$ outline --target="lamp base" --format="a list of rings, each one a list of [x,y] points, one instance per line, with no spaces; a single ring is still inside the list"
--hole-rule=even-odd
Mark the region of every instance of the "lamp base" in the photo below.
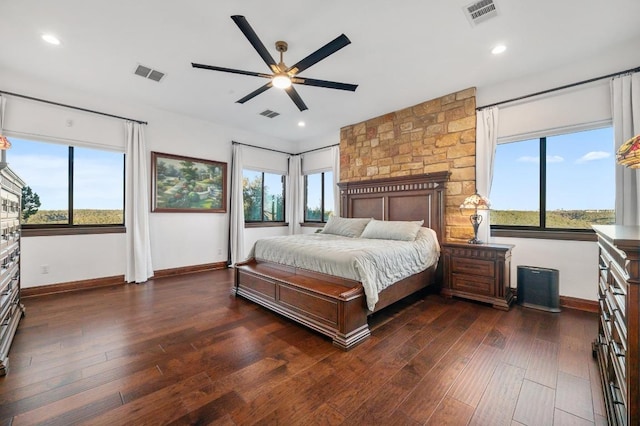
[[[484,242],[480,240],[475,237],[469,240],[468,241],[469,244],[483,244]]]

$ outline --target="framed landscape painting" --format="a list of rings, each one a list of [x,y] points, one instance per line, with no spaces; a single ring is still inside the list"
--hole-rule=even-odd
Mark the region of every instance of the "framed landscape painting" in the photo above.
[[[226,212],[226,169],[227,163],[168,154],[152,152],[152,212]]]

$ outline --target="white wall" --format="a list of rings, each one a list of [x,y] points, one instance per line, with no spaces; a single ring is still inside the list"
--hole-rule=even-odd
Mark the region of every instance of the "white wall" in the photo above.
[[[490,240],[496,243],[516,245],[512,251],[511,268],[511,286],[516,288],[517,280],[517,266],[532,266],[555,269],[559,270],[559,283],[560,295],[589,300],[597,300],[598,252],[597,243],[593,242],[566,241],[526,238],[494,238]]]
[[[293,152],[294,147],[292,143],[250,133],[245,131],[141,106],[122,104],[112,100],[90,96],[60,87],[52,87],[27,77],[13,74],[6,70],[0,70],[0,78],[3,90],[146,121],[145,133],[148,152],[156,151],[227,162],[230,173],[231,140]],[[22,241],[22,284],[24,288],[44,285],[112,276],[124,274],[124,234],[98,234],[92,235],[25,237]],[[152,256],[154,270],[158,270],[226,261],[228,248],[228,231],[229,215],[220,213],[150,213]],[[40,103],[8,98],[5,130],[10,135],[32,137],[48,135],[55,140],[72,144],[94,144],[120,150],[124,145],[124,125],[122,120],[100,117],[93,114],[57,107],[47,107]],[[247,233],[256,237],[280,232],[280,229],[265,229]],[[41,265],[48,265],[49,274],[41,274]],[[7,160],[11,167],[11,154],[9,150]],[[12,104],[21,106],[12,111]],[[68,119],[72,121],[72,127],[67,126]]]

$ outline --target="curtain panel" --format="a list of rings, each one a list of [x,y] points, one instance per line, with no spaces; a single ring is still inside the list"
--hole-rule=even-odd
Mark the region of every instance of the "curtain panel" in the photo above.
[[[611,91],[614,139],[615,151],[627,140],[640,133],[640,72],[611,79]],[[616,224],[636,226],[640,225],[640,170],[628,168],[621,165],[616,165],[615,176],[616,181],[615,200]]]
[[[126,261],[125,282],[145,283],[153,274],[150,238],[149,219],[150,203],[146,149],[143,125],[129,121],[125,123],[126,133],[126,172],[125,199],[126,204],[125,215],[126,237]]]
[[[497,144],[499,107],[490,107],[477,112],[476,135],[476,189],[480,195],[490,198],[493,175],[495,153]],[[479,228],[478,235],[479,239],[486,242],[490,241],[490,210],[482,210],[478,212],[483,217],[483,225]]]
[[[238,144],[233,144],[232,149],[231,174],[232,174],[230,217],[230,260],[232,266],[238,262],[245,260],[244,239],[244,215],[243,192],[243,147]]]
[[[289,224],[289,234],[296,234],[301,233],[301,228],[300,223],[304,221],[304,177],[302,174],[302,155],[293,155],[289,157],[289,166],[286,181],[286,209],[285,218]]]

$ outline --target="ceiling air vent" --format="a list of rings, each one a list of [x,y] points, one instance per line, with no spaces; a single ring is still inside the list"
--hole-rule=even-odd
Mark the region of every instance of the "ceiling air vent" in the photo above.
[[[142,65],[139,65],[133,73],[137,75],[158,82],[165,76],[165,73],[158,71]]]
[[[498,15],[497,5],[492,0],[480,0],[464,7],[463,9],[467,18],[472,26],[474,26]]]
[[[281,114],[274,111],[268,110],[266,110],[260,113],[260,115],[270,118],[273,118]]]

